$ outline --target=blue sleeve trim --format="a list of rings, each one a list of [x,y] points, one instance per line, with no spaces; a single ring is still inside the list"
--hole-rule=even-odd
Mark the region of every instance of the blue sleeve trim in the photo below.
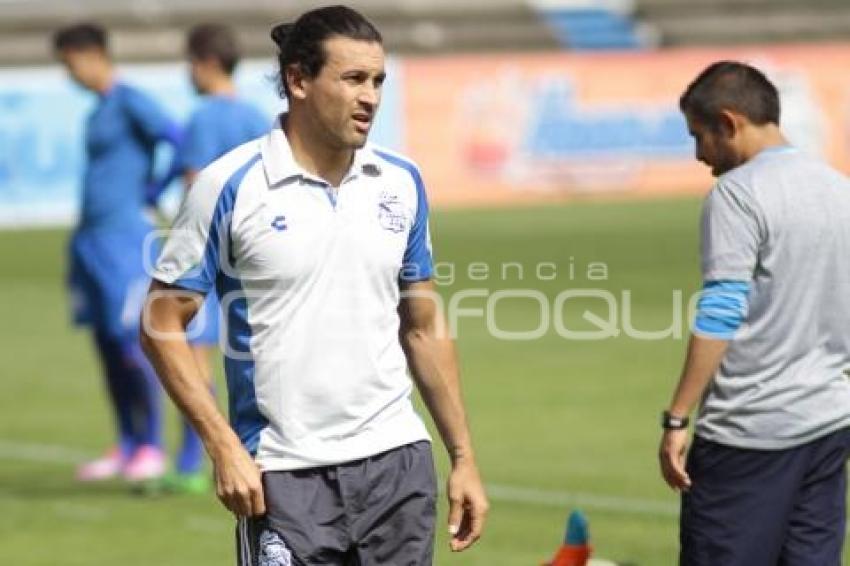
[[[201,264],[191,271],[191,275],[185,276],[174,281],[174,285],[191,289],[204,293],[209,292],[214,286],[221,267],[221,247],[222,243],[228,244],[230,220],[235,204],[236,196],[239,187],[248,171],[260,160],[259,152],[242,166],[229,178],[219,196],[211,220]]]
[[[390,154],[376,150],[375,154],[390,163],[406,170],[413,178],[417,193],[417,209],[413,224],[409,233],[401,270],[399,276],[400,280],[408,283],[429,280],[433,274],[433,261],[430,247],[428,229],[429,208],[424,183],[416,166],[406,160]]]
[[[698,310],[694,326],[694,333],[707,337],[724,340],[731,340],[746,318],[748,307],[748,297],[751,287],[750,282],[742,281],[719,280],[705,282],[698,304]]]
[[[221,308],[226,309],[227,331],[224,362],[228,393],[228,407],[231,424],[248,452],[254,457],[258,449],[261,433],[270,424],[258,407],[255,383],[255,362],[251,351],[252,329],[248,319],[248,305],[246,296],[240,280],[224,274],[217,279],[216,290],[222,299]]]

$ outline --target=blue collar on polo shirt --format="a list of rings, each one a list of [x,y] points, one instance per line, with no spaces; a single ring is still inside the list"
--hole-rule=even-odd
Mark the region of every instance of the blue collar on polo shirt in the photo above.
[[[275,121],[273,129],[262,139],[260,149],[263,163],[270,189],[286,186],[296,181],[304,182],[324,187],[330,186],[327,181],[307,171],[296,162],[282,125],[287,115],[282,113]],[[350,169],[343,179],[342,185],[356,178],[361,174],[372,177],[380,175],[381,171],[380,160],[368,145],[355,151],[354,158]]]

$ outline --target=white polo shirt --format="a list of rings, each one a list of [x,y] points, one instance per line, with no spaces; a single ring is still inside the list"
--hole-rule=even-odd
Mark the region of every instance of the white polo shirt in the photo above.
[[[336,464],[372,455],[430,437],[410,401],[412,385],[398,337],[400,282],[429,279],[433,270],[428,231],[428,208],[423,184],[415,164],[370,144],[356,152],[351,169],[337,190],[296,164],[279,119],[269,134],[232,150],[202,171],[183,204],[156,267],[154,277],[165,283],[204,293],[215,287],[220,296],[226,331],[225,360],[231,424],[263,470],[287,470]]]

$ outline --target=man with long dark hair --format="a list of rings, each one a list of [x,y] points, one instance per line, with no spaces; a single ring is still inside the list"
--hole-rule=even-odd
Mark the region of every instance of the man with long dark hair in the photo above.
[[[239,564],[431,564],[436,506],[436,480],[428,433],[412,406],[410,371],[446,445],[452,465],[447,488],[452,550],[464,550],[476,541],[482,530],[488,505],[475,460],[461,394],[455,350],[435,299],[426,192],[418,167],[405,158],[366,143],[380,100],[385,74],[382,38],[373,25],[356,11],[338,5],[306,12],[293,24],[278,25],[271,34],[278,48],[281,91],[290,107],[267,135],[227,154],[201,172],[179,214],[154,275],[142,340],[168,391],[197,428],[214,463],[218,495],[225,506],[239,516]],[[232,428],[224,421],[198,372],[182,332],[204,294],[216,287],[228,322],[227,371]]]

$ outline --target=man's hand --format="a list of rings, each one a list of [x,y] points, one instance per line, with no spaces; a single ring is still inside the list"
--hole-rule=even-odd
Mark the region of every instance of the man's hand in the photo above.
[[[451,537],[450,544],[451,550],[457,552],[462,551],[469,547],[481,537],[489,505],[481,479],[475,463],[467,460],[462,460],[453,464],[452,471],[448,480],[447,491],[449,502],[448,524]]]
[[[668,407],[672,414],[680,416],[688,415],[704,394],[721,364],[728,346],[728,340],[692,335],[689,341],[686,359],[676,390]],[[660,443],[659,452],[659,463],[663,478],[670,487],[678,491],[687,491],[691,486],[691,480],[685,469],[685,457],[688,445],[688,430],[665,430]]]
[[[685,469],[685,461],[688,437],[688,429],[680,430],[665,430],[660,443],[659,454],[660,467],[663,478],[670,487],[678,491],[687,491],[691,486],[691,480]]]
[[[482,482],[474,459],[461,391],[456,353],[443,313],[436,307],[440,303],[433,281],[421,281],[403,285],[399,311],[401,321],[400,336],[411,373],[452,460],[452,470],[448,479],[447,494],[449,501],[448,527],[451,537],[450,546],[454,552],[465,550],[480,538],[489,506]]]
[[[265,514],[264,496],[261,471],[249,454],[240,444],[231,444],[212,454],[215,476],[217,496],[224,506],[236,515],[245,517],[258,516]]]
[[[197,431],[211,457],[214,466],[217,496],[228,509],[242,517],[265,514],[261,472],[219,410],[205,377],[199,373],[198,365],[185,336],[185,329],[203,302],[203,295],[182,289],[154,280],[151,285],[140,327],[141,343],[156,370],[165,389]]]

